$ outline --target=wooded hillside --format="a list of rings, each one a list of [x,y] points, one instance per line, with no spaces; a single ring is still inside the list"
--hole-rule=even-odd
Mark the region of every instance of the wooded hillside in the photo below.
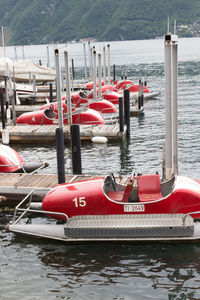
[[[34,44],[57,42],[66,42],[90,37],[101,41],[106,40],[118,40],[147,39],[162,36],[166,33],[167,23],[167,17],[169,16],[171,21],[177,20],[178,28],[180,25],[197,24],[200,22],[200,1],[196,0],[164,0],[69,0],[0,0],[0,21],[1,26],[5,26],[6,38],[6,43],[12,45],[36,43]],[[179,35],[190,36],[195,34],[191,28],[188,32],[184,26],[184,30],[180,31]]]

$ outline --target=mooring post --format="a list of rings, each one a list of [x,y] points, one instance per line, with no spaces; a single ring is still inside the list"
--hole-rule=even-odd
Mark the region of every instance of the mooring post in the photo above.
[[[74,64],[74,60],[72,58],[72,78],[74,81],[75,77]]]
[[[140,98],[141,96],[140,101],[140,107],[141,105],[140,109],[143,109],[144,104],[144,100],[143,89],[143,84],[141,81],[140,88],[141,91]]]
[[[124,119],[127,129],[127,136],[130,136],[130,93],[129,89],[125,89],[124,92]]]
[[[115,64],[113,64],[113,84],[115,81]]]
[[[177,175],[178,173],[178,157],[177,124],[177,91],[178,63],[177,58],[178,40],[178,36],[168,33],[165,37],[164,41],[165,51],[165,108],[166,118],[165,135],[166,133],[165,142],[165,169],[166,179],[171,178],[174,174]]]
[[[56,140],[57,158],[57,164],[58,182],[59,184],[64,183],[65,183],[65,169],[64,152],[64,136],[63,129],[61,128],[56,128]]]
[[[124,131],[124,118],[123,103],[123,98],[121,97],[119,97],[119,131],[122,132]]]
[[[139,79],[139,85],[138,98],[138,111],[140,111],[141,107],[141,79]]]
[[[49,85],[49,98],[50,104],[53,100],[53,87],[51,82]]]
[[[81,155],[81,149],[80,136],[80,132],[79,125],[75,125],[75,124],[70,126],[71,140],[72,158],[72,162],[73,174],[77,174],[81,175],[82,173]]]
[[[0,89],[0,93],[1,107],[1,115],[2,125],[2,129],[5,129],[6,125],[5,118],[4,103],[3,91],[4,90]]]

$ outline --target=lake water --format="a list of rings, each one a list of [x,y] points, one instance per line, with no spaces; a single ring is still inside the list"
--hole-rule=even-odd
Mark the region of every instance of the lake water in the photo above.
[[[20,237],[5,232],[4,226],[12,217],[12,212],[2,212],[0,216],[0,234],[1,238],[0,253],[0,299],[127,299],[200,299],[200,247],[199,243],[187,244],[158,244],[112,244],[66,245],[61,243]],[[150,90],[158,90],[162,93],[156,99],[145,102],[145,116],[141,118],[131,117],[131,138],[123,143],[108,143],[104,145],[94,145],[90,143],[82,143],[82,166],[84,174],[105,174],[111,171],[117,174],[123,174],[153,172],[157,171],[162,175],[162,147],[164,140],[165,126],[164,105],[164,49],[163,40],[145,40],[138,41],[110,42],[111,52],[111,64],[116,64],[116,72],[118,79],[123,69],[126,68],[128,78],[138,83],[138,78],[146,74],[147,83]],[[199,102],[200,60],[200,38],[179,39],[179,53],[178,57],[179,65],[178,89],[179,153],[179,174],[200,178],[200,138],[199,127],[200,106]],[[50,163],[48,173],[56,173],[56,154],[55,145],[14,145],[13,147],[28,161],[37,156]],[[63,50],[67,49],[74,60],[76,78],[83,76],[83,44],[70,44],[66,45],[57,45],[60,49],[61,65],[63,61]],[[39,46],[24,46],[24,58],[30,58],[38,62],[40,58],[43,64],[47,65],[47,45]],[[65,149],[66,173],[72,172],[69,144]],[[15,57],[15,47],[6,47],[6,55],[11,58]],[[51,65],[53,66],[53,51],[56,47],[52,44],[50,48]],[[22,59],[22,47],[17,46],[17,57]],[[99,52],[106,43],[96,43],[96,48]]]

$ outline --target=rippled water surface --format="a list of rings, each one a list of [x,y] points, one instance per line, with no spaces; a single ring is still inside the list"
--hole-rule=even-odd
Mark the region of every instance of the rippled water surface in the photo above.
[[[0,299],[127,299],[200,299],[200,247],[198,243],[190,244],[141,244],[137,245],[125,244],[107,244],[65,245],[61,243],[38,240],[16,236],[5,232],[4,227],[12,217],[12,212],[6,211],[0,213],[0,236],[1,240],[0,251]],[[131,118],[131,138],[123,143],[109,143],[105,145],[94,145],[90,143],[82,143],[82,160],[83,174],[105,174],[112,171],[116,174],[129,174],[133,172],[162,172],[162,147],[164,140],[165,129],[164,102],[164,49],[162,40],[111,42],[111,63],[116,65],[117,77],[121,75],[122,69],[126,68],[128,77],[136,82],[139,76],[146,76],[149,89],[162,91],[158,98],[145,103],[145,116],[139,119],[135,117]],[[178,112],[179,126],[179,174],[200,178],[200,142],[199,123],[200,107],[199,103],[200,57],[200,38],[194,39],[180,39],[179,44]],[[22,155],[25,160],[31,160],[34,155],[50,163],[48,173],[57,173],[55,145],[14,145],[13,147]],[[71,56],[74,60],[77,79],[83,73],[83,50],[81,44],[72,44],[67,46]],[[46,46],[25,46],[25,57],[46,63]],[[71,173],[70,148],[67,144],[65,149],[66,173]],[[7,56],[14,57],[14,47],[8,47]],[[97,50],[101,49],[103,43],[96,43]],[[21,49],[17,46],[17,52],[19,58]]]

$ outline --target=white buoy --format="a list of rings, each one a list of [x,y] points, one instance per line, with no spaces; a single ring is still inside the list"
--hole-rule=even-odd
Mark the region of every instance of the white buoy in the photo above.
[[[94,137],[91,139],[93,143],[97,143],[101,144],[105,143],[103,144],[107,143],[108,139],[105,137],[101,136],[98,136]]]
[[[7,145],[9,145],[9,133],[8,129],[3,129],[2,132],[2,144]]]

